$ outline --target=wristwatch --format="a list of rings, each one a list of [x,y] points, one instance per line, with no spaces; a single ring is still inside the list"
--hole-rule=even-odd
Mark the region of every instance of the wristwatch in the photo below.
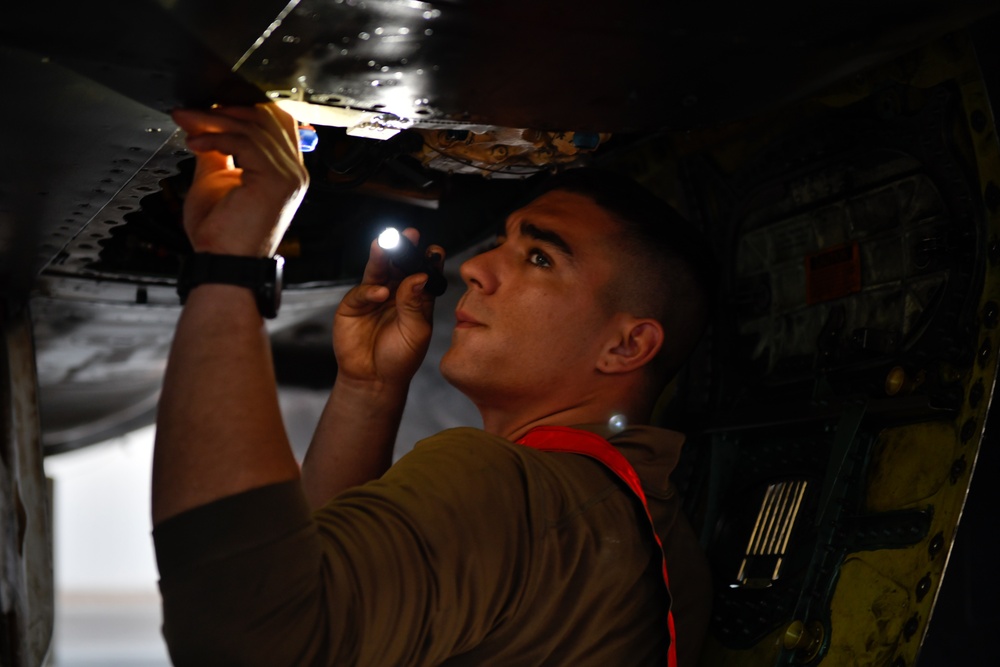
[[[278,255],[268,258],[264,258],[206,253],[194,253],[183,258],[178,279],[177,291],[182,304],[186,302],[189,292],[196,286],[208,283],[217,283],[235,285],[249,288],[254,294],[259,312],[265,318],[275,318],[280,304],[281,298],[284,258]]]

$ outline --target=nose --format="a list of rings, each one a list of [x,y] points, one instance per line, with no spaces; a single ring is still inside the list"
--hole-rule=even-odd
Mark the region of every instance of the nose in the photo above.
[[[493,293],[499,284],[496,268],[496,256],[499,248],[495,248],[476,255],[465,261],[460,268],[460,274],[469,289],[477,288],[487,293]]]

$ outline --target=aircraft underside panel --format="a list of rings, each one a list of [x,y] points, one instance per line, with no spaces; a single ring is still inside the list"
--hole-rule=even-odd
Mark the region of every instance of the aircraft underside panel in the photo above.
[[[683,472],[689,510],[708,550],[716,583],[710,634],[701,663],[705,665],[914,665],[941,585],[981,443],[996,376],[1000,298],[1000,158],[988,97],[970,43],[956,35],[876,70],[867,71],[816,98],[730,133],[724,129],[675,137],[669,149],[678,153],[686,201],[716,238],[724,271],[723,306],[715,323],[709,353],[712,381],[704,432],[689,445]]]

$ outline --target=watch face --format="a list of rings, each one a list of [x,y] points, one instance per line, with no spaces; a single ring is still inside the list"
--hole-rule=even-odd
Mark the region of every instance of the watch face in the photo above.
[[[283,278],[284,258],[280,255],[274,255],[272,266],[273,273],[270,280],[263,285],[261,297],[269,304],[270,310],[266,313],[262,308],[261,313],[264,317],[271,318],[276,316],[281,304],[281,297],[283,286]]]

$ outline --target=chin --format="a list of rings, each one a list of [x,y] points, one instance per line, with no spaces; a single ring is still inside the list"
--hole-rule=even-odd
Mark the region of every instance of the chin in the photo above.
[[[450,350],[442,357],[439,367],[442,377],[451,385],[471,400],[476,403],[476,396],[483,391],[483,382],[484,376],[471,364],[463,364]]]

